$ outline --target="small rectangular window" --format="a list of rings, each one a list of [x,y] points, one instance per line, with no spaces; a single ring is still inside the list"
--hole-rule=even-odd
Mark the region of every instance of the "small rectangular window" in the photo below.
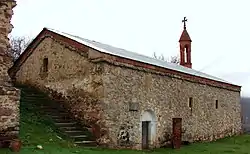
[[[218,109],[218,100],[216,100],[215,104],[215,108]]]
[[[48,72],[48,58],[44,58],[43,61],[43,72],[46,72],[44,73]]]
[[[193,98],[191,96],[189,99],[189,108],[192,108],[193,104]]]

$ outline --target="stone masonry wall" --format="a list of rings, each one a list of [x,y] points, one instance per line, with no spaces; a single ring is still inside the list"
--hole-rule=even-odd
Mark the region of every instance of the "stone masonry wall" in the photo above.
[[[9,55],[7,51],[9,50],[9,42],[8,35],[11,31],[13,27],[10,22],[13,14],[12,8],[16,5],[15,1],[11,0],[0,0],[0,142],[3,141],[8,140],[11,138],[17,138],[19,130],[19,100],[20,94],[19,90],[13,87],[9,76],[7,72],[9,68],[10,68],[12,64],[12,60],[10,55]],[[0,145],[1,147],[1,142]]]
[[[104,107],[106,127],[110,128],[109,131],[110,145],[117,146],[128,146],[133,148],[140,149],[142,140],[141,136],[142,132],[141,127],[141,122],[142,116],[145,111],[149,111],[155,115],[156,133],[150,142],[151,147],[160,147],[168,140],[172,132],[172,118],[182,118],[183,132],[182,140],[191,142],[198,141],[210,141],[227,136],[241,133],[240,100],[240,94],[241,93],[190,82],[180,79],[161,75],[144,71],[139,71],[134,69],[105,64],[103,77],[104,93]],[[193,100],[192,107],[189,107],[189,99],[191,96]],[[218,107],[216,110],[216,100],[218,100]],[[138,107],[138,111],[134,110],[136,105]],[[132,112],[130,106],[134,106]]]
[[[102,65],[96,65],[92,63],[88,60],[86,50],[88,50],[87,48],[83,51],[75,52],[75,49],[65,44],[50,37],[44,37],[37,47],[35,48],[33,52],[29,57],[22,65],[19,70],[16,74],[16,79],[17,83],[19,83],[31,85],[43,90],[44,90],[50,94],[52,98],[64,102],[66,106],[69,110],[72,115],[81,122],[90,126],[91,127],[95,128],[96,132],[94,132],[97,138],[100,138],[101,127],[103,127],[101,121],[102,112],[100,103],[103,96],[102,87],[102,78],[101,80]],[[43,59],[48,57],[48,72],[43,74]],[[78,54],[82,52],[82,55]]]
[[[240,93],[233,91],[187,81],[178,76],[170,77],[161,73],[154,73],[146,69],[139,69],[129,65],[123,66],[117,62],[113,64],[105,62],[105,58],[113,60],[108,55],[104,55],[94,50],[88,48],[84,48],[80,51],[48,36],[45,36],[29,57],[21,66],[16,75],[17,82],[32,85],[49,92],[53,98],[66,101],[71,113],[79,120],[92,126],[97,130],[95,134],[100,144],[106,144],[110,147],[116,148],[125,147],[139,149],[141,148],[141,136],[142,132],[141,127],[141,121],[151,114],[154,120],[151,127],[156,126],[156,128],[150,130],[156,134],[151,135],[150,143],[152,147],[158,147],[164,145],[172,133],[172,118],[180,117],[183,121],[183,140],[192,142],[201,140],[210,141],[230,135],[241,133],[240,106]],[[44,58],[48,58],[48,72],[43,74],[43,62]],[[192,97],[192,107],[189,107],[189,98]],[[218,108],[216,108],[216,100],[218,100]]]

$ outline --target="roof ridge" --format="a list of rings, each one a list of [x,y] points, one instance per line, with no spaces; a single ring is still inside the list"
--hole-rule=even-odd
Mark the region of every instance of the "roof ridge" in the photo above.
[[[126,51],[127,52],[135,53],[136,54],[144,57],[149,58],[153,60],[157,60],[171,64],[175,64],[170,62],[169,62],[159,59],[154,58],[143,54],[139,53],[124,49],[125,48],[116,47],[112,45],[100,42],[101,41],[91,40],[87,39],[80,36],[74,35],[68,33],[62,32],[63,33],[64,33],[71,36],[76,37],[80,39],[83,39],[91,41],[95,43],[98,43],[106,45],[111,47],[114,48]],[[175,65],[177,65],[176,63]]]

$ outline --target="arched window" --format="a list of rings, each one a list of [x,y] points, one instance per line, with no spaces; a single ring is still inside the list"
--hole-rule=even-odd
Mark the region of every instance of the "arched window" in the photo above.
[[[188,55],[188,45],[185,45],[184,50],[184,62],[187,63],[188,61],[188,57],[187,59]]]

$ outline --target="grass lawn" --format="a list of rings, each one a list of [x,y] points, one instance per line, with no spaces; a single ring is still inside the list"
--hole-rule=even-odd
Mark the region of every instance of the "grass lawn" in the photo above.
[[[179,150],[165,149],[159,149],[149,152],[138,151],[130,150],[121,150],[99,149],[91,149],[85,148],[75,147],[70,140],[66,141],[61,139],[57,137],[58,134],[55,130],[51,124],[50,120],[41,115],[41,114],[35,105],[29,104],[25,104],[21,99],[21,120],[20,137],[24,144],[20,154],[82,154],[140,154],[144,153],[159,154],[250,154],[250,135],[245,135],[219,140],[215,142],[211,143],[198,143],[183,147]],[[9,154],[13,153],[6,149],[0,149],[0,154]],[[42,145],[44,149],[40,150],[36,149],[36,145]]]

